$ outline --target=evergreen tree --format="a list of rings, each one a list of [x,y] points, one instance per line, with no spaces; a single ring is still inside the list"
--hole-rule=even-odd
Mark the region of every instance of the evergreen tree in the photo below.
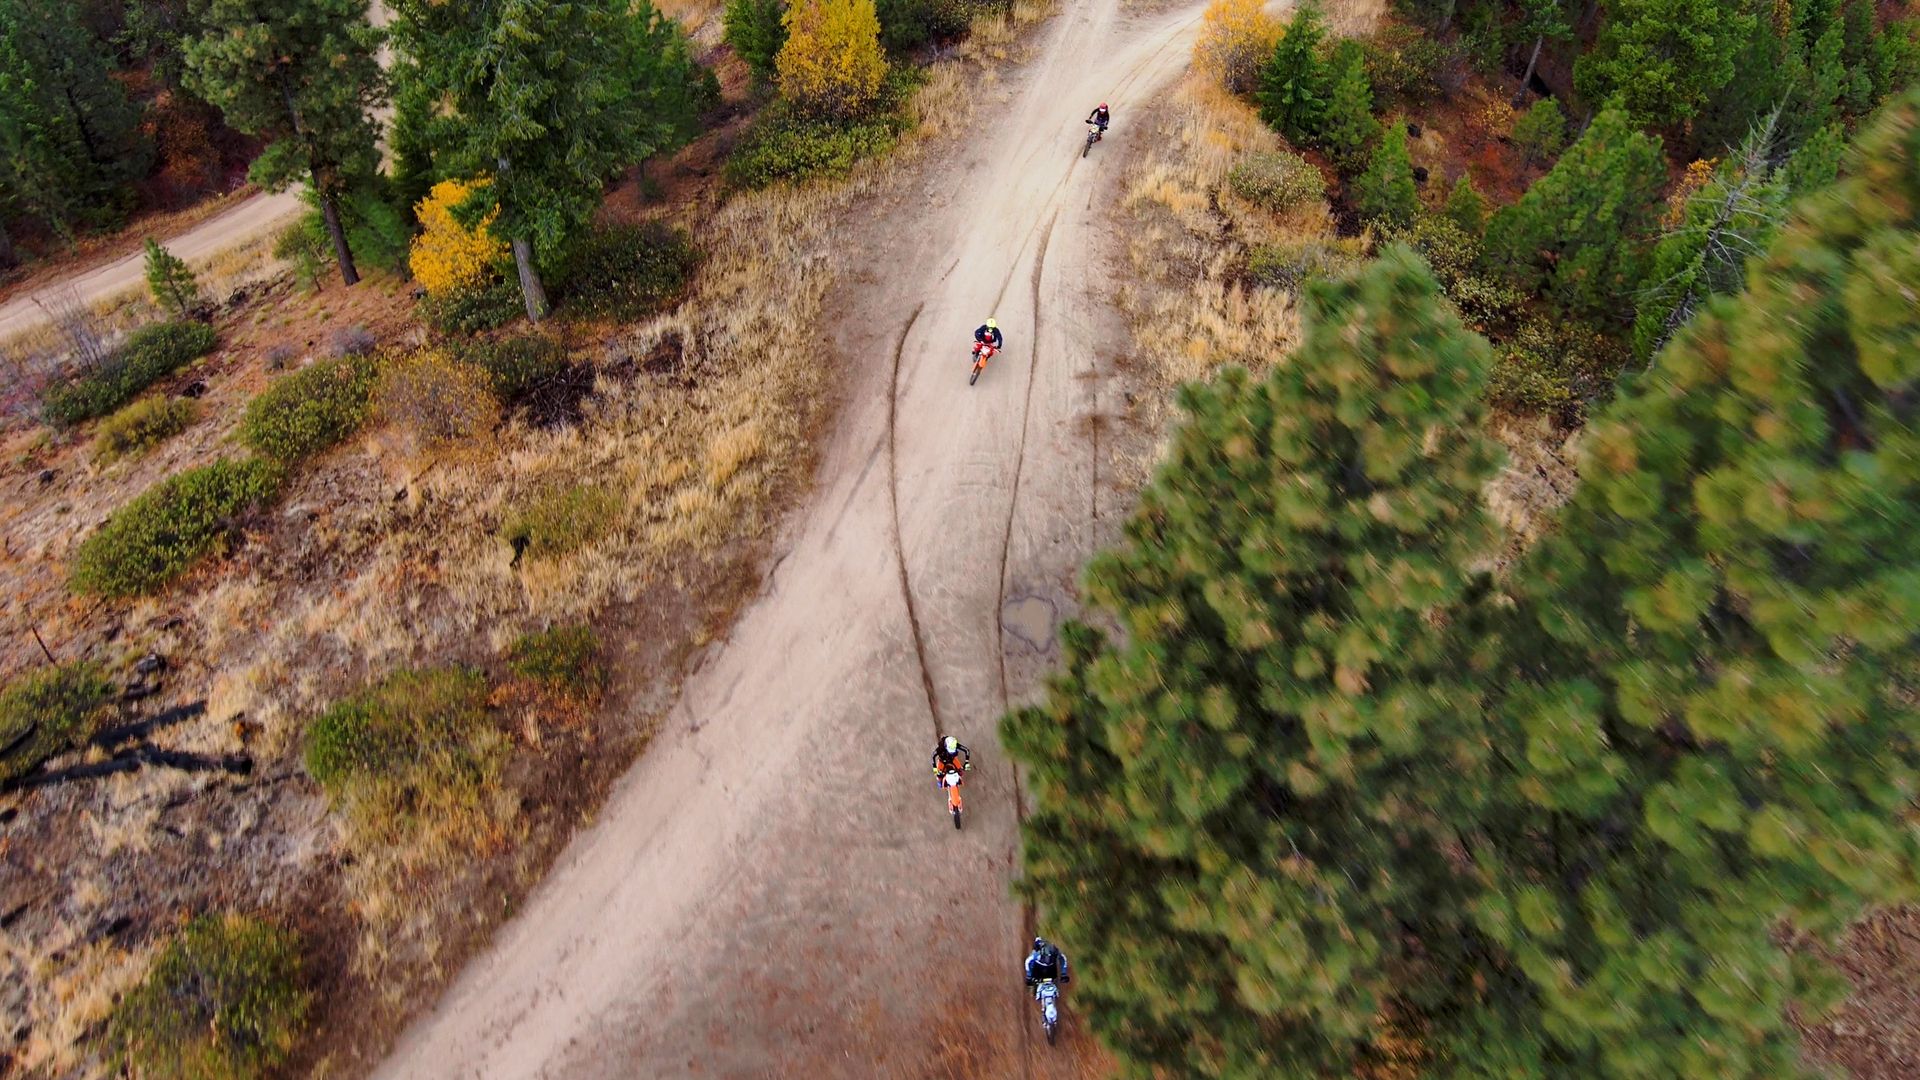
[[[1484,257],[1489,268],[1523,290],[1542,289],[1569,310],[1595,317],[1618,317],[1644,278],[1646,245],[1658,223],[1665,174],[1659,139],[1634,130],[1623,109],[1605,108],[1550,172],[1534,183],[1518,202],[1501,210],[1489,222]]]
[[[1063,633],[1068,665],[1042,705],[1010,715],[1001,728],[1010,752],[1027,766],[1037,810],[1026,822],[1023,889],[1079,964],[1076,988],[1096,1030],[1133,1071],[1195,1076],[1343,1076],[1373,1057],[1393,1010],[1445,999],[1438,985],[1408,984],[1418,927],[1466,919],[1449,826],[1489,765],[1489,747],[1476,737],[1479,686],[1447,650],[1444,626],[1474,606],[1474,565],[1492,551],[1493,534],[1479,499],[1498,454],[1477,428],[1489,349],[1463,327],[1417,255],[1396,244],[1354,278],[1309,286],[1302,347],[1264,383],[1236,371],[1181,391],[1186,417],[1119,550],[1099,557],[1087,574],[1088,595],[1126,630],[1126,645],[1114,647],[1077,624]],[[1436,934],[1433,971],[1465,962]]]
[[[1802,75],[1797,47],[1790,45],[1787,33],[1775,16],[1773,0],[1747,0],[1748,30],[1736,48],[1733,63],[1737,76],[1707,95],[1694,120],[1685,149],[1691,157],[1703,159],[1718,156],[1724,149],[1738,145],[1755,124],[1787,102]],[[1790,146],[1798,129],[1791,113],[1785,113],[1779,131],[1782,146]]]
[[[781,0],[728,0],[723,16],[725,41],[747,66],[757,87],[772,86],[776,73],[775,61],[786,41],[787,32],[784,20],[784,6]]]
[[[115,80],[106,50],[84,27],[72,0],[0,0],[0,220],[34,218],[68,239],[76,229],[117,224],[131,204],[131,182],[143,174],[152,158],[150,148],[138,130],[138,112]]]
[[[399,206],[410,208],[418,204],[441,179],[434,165],[433,128],[433,87],[423,76],[418,64],[398,58],[391,66],[393,89],[393,113],[388,135],[391,158],[391,177],[395,200]]]
[[[1356,41],[1349,39],[1341,41],[1333,53],[1331,63],[1331,89],[1325,125],[1319,142],[1344,171],[1350,171],[1366,160],[1367,150],[1380,131],[1380,125],[1373,115],[1374,95],[1366,67],[1364,52]]]
[[[879,22],[873,0],[797,0],[784,15],[787,38],[775,61],[781,91],[791,100],[812,111],[837,118],[853,118],[867,112],[878,100],[888,65],[879,41]]]
[[[164,308],[170,309],[181,319],[187,319],[201,299],[199,286],[191,270],[186,263],[150,237],[145,240],[145,275],[152,298]]]
[[[1388,226],[1403,226],[1411,222],[1419,211],[1419,200],[1407,144],[1407,130],[1404,121],[1390,125],[1373,153],[1367,169],[1353,184],[1355,205],[1363,217]]]
[[[1594,46],[1575,65],[1575,84],[1584,99],[1595,102],[1610,101],[1626,109],[1635,123],[1674,128],[1695,116],[1711,96],[1734,77],[1733,59],[1751,32],[1754,15],[1746,9],[1746,0],[1605,0],[1606,17]]]
[[[621,170],[682,142],[698,120],[684,111],[712,87],[711,76],[694,62],[677,27],[646,3],[626,0],[502,0],[487,4],[442,3],[437,0],[393,0],[395,41],[441,106],[429,131],[440,174],[460,177],[491,176],[492,183],[477,186],[460,216],[469,224],[490,218],[492,232],[508,237],[529,319],[540,320],[550,311],[542,274],[558,269],[568,242],[587,222],[600,201],[603,185]]]
[[[1319,0],[1305,0],[1286,28],[1262,70],[1256,97],[1263,121],[1300,147],[1315,144],[1324,127],[1331,88],[1329,71],[1322,53],[1326,32]]]
[[[1537,166],[1553,160],[1565,148],[1566,126],[1564,115],[1556,98],[1546,97],[1537,101],[1515,121],[1512,136],[1513,142],[1529,163]]]
[[[1450,193],[1444,208],[1444,213],[1464,234],[1477,240],[1484,235],[1486,212],[1485,200],[1474,185],[1470,175],[1463,171]]]
[[[1920,478],[1912,403],[1920,389],[1920,321],[1911,298],[1920,285],[1920,97],[1907,96],[1859,140],[1848,178],[1801,201],[1771,249],[1750,268],[1744,294],[1714,298],[1588,431],[1581,487],[1558,527],[1518,571],[1519,631],[1506,637],[1520,681],[1488,709],[1490,742],[1535,783],[1496,786],[1501,808],[1471,850],[1490,891],[1475,920],[1512,958],[1487,996],[1536,996],[1541,1017],[1502,1029],[1552,1046],[1557,1075],[1772,1077],[1804,1072],[1789,1006],[1812,1024],[1847,988],[1817,948],[1783,954],[1777,942],[1783,927],[1831,944],[1868,907],[1912,902],[1920,844],[1909,818],[1920,770],[1917,646],[1920,642]]]
[[[283,190],[304,176],[318,200],[344,284],[353,285],[359,278],[341,214],[341,203],[356,186],[368,182],[378,168],[373,113],[385,99],[385,80],[375,55],[383,34],[368,23],[366,4],[357,0],[207,0],[199,11],[205,27],[202,36],[184,45],[188,87],[222,111],[230,127],[265,139],[268,144],[249,171],[255,182],[270,190]]]
[[[1648,361],[1710,296],[1734,293],[1742,287],[1747,259],[1763,251],[1785,219],[1791,191],[1787,171],[1775,166],[1778,113],[1769,116],[1719,168],[1708,182],[1686,200],[1679,226],[1660,239],[1653,251],[1648,291],[1640,298],[1633,334],[1635,353]]]

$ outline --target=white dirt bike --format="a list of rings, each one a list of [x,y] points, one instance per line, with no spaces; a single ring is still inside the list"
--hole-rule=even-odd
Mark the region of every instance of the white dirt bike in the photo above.
[[[1054,979],[1048,978],[1039,981],[1036,987],[1036,999],[1040,1005],[1043,1025],[1047,1042],[1052,1046],[1055,1042],[1059,1022],[1058,999],[1059,989]]]

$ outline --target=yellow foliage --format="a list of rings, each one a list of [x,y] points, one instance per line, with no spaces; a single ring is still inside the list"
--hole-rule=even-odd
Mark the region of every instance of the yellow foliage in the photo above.
[[[494,265],[507,256],[507,243],[493,236],[488,228],[497,211],[471,230],[456,221],[452,211],[476,189],[490,182],[484,179],[472,181],[449,180],[438,183],[414,208],[423,230],[411,243],[408,264],[415,279],[431,294],[439,295],[480,282]]]
[[[1264,0],[1213,0],[1203,15],[1203,24],[1194,47],[1194,65],[1235,95],[1251,92],[1256,86],[1260,69],[1282,36],[1284,24],[1265,11]]]
[[[1684,218],[1687,201],[1710,181],[1719,159],[1698,159],[1688,165],[1669,197],[1667,209],[1663,217],[1663,227],[1670,229],[1677,227]]]
[[[783,15],[789,37],[775,61],[780,89],[787,97],[805,107],[839,117],[853,117],[875,104],[888,67],[878,37],[880,28],[874,0],[795,0]]]

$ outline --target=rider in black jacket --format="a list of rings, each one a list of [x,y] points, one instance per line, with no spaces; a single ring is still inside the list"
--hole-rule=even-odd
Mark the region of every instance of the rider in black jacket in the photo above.
[[[1036,988],[1042,979],[1051,979],[1062,986],[1070,981],[1069,964],[1064,953],[1044,938],[1036,937],[1033,942],[1033,950],[1025,961],[1025,979],[1027,987]]]
[[[1108,105],[1104,102],[1091,112],[1086,122],[1097,126],[1099,133],[1103,136],[1110,122],[1110,111]]]

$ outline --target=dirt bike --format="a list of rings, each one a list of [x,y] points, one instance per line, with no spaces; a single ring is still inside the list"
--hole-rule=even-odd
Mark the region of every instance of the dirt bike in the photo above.
[[[940,772],[936,782],[947,792],[948,806],[956,831],[961,828],[963,807],[961,791],[965,770],[971,768],[970,763],[961,768],[948,767]]]
[[[1036,999],[1040,1005],[1046,1039],[1049,1045],[1054,1045],[1059,1023],[1058,1000],[1059,988],[1051,977],[1039,981],[1036,987]]]
[[[1103,138],[1103,132],[1098,126],[1089,121],[1090,130],[1088,131],[1082,152],[1083,159],[1093,145]]]
[[[993,345],[982,342],[976,342],[973,347],[972,354],[974,361],[968,385],[974,385],[991,357],[997,354],[998,349]]]

